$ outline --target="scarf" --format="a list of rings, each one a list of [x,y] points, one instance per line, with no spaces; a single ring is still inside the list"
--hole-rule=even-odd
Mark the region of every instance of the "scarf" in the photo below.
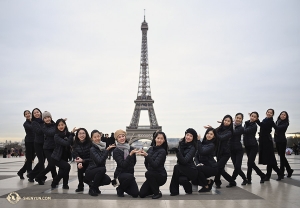
[[[121,144],[117,142],[116,143],[116,147],[123,151],[124,153],[124,159],[126,159],[129,154],[130,147],[128,143]]]
[[[97,146],[98,147],[100,151],[102,151],[106,149],[106,143],[101,141],[98,143],[93,142],[93,144]]]

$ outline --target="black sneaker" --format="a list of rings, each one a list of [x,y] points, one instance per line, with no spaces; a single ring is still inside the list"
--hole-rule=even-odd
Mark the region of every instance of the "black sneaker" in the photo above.
[[[162,197],[162,193],[160,191],[159,194],[155,195],[152,196],[152,199],[157,199]]]
[[[249,183],[247,182],[249,181],[245,180],[240,184],[243,185],[247,185]]]
[[[235,187],[236,185],[236,183],[228,183],[230,184],[225,187],[228,188]]]
[[[98,196],[98,195],[94,189],[90,188],[89,191],[89,195],[94,196]]]
[[[280,181],[280,180],[284,179],[284,175],[282,174],[283,175],[278,175],[278,179],[277,177],[276,181]]]
[[[32,183],[34,183],[34,180],[32,178],[28,178],[28,181]]]
[[[203,192],[210,192],[209,186],[207,189],[204,185],[198,192],[200,193]]]
[[[25,179],[23,175],[23,173],[18,172],[17,175],[21,178],[19,179],[24,180]]]
[[[78,188],[74,191],[77,192],[83,192],[84,190],[84,188]]]
[[[292,175],[294,171],[292,168],[289,172],[288,170],[288,174],[287,176],[289,179]]]
[[[69,189],[69,186],[67,185],[63,185],[62,188],[65,189]]]
[[[38,182],[39,185],[44,185],[44,181],[40,180],[42,179],[35,178],[35,181]]]

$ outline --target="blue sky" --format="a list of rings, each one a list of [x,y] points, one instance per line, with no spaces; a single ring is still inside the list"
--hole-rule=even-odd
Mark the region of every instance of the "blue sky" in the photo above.
[[[140,30],[145,8],[148,25],[148,52],[151,88],[157,120],[168,137],[182,137],[186,128],[193,127],[203,136],[205,124],[217,127],[217,121],[227,114],[234,115],[238,112],[246,113],[257,110],[263,119],[267,108],[274,108],[276,118],[281,111],[286,110],[290,115],[290,125],[288,132],[300,131],[299,92],[300,58],[300,23],[300,1],[134,1],[128,2],[120,1],[0,1],[0,59],[1,71],[0,82],[1,102],[0,141],[9,140],[21,140],[25,134],[22,124],[24,123],[23,111],[27,109],[31,110],[36,107],[51,112],[54,120],[65,116],[69,127],[85,127],[90,133],[94,128],[108,134],[129,125],[134,107],[134,100],[137,96],[142,35]],[[143,112],[140,124],[148,124],[147,116]]]

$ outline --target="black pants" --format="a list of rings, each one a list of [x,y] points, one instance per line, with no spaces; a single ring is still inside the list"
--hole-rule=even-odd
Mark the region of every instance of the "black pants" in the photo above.
[[[34,147],[36,155],[38,158],[38,162],[34,168],[31,172],[31,173],[28,174],[28,178],[34,179],[32,178],[34,178],[45,168],[44,166],[45,158],[43,150],[43,143],[38,143],[34,142]]]
[[[285,167],[288,173],[289,172],[291,171],[291,168],[286,158],[285,152],[286,150],[287,142],[276,142],[276,146],[278,153],[278,154],[280,157],[280,169],[283,174],[285,171]]]
[[[247,173],[247,178],[250,182],[252,179],[252,169],[254,169],[257,174],[262,178],[266,177],[265,176],[265,174],[256,166],[255,161],[258,151],[258,145],[253,145],[255,146],[245,146],[246,153],[248,158],[247,165],[248,166]]]
[[[190,167],[179,165],[178,164],[174,166],[173,173],[169,189],[171,194],[179,194],[179,185],[182,185],[186,193],[192,193],[192,186],[190,182],[191,181],[198,177],[198,173],[197,169],[193,169]]]
[[[54,179],[57,175],[56,168],[54,163],[54,159],[51,156],[54,150],[55,149],[44,149],[44,153],[46,158],[47,158],[48,163],[47,167],[40,172],[36,177],[37,179],[41,179],[45,178],[46,174],[51,171],[52,178]]]
[[[54,160],[53,158],[54,163],[58,168],[59,166],[59,170],[57,175],[53,180],[52,184],[57,185],[58,185],[61,179],[63,179],[63,185],[68,185],[69,175],[70,170],[71,168],[70,164],[66,161],[61,159],[60,161]]]
[[[86,171],[86,175],[85,177],[89,182],[90,180],[90,188],[94,189],[98,189],[99,186],[109,185],[111,182],[111,180],[109,176],[105,174],[106,172],[106,168],[104,167],[99,167],[89,170]],[[83,181],[82,184],[83,186]]]
[[[217,160],[218,168],[219,169],[218,172],[215,177],[214,180],[216,184],[216,185],[220,185],[222,184],[220,179],[221,175],[230,183],[233,184],[235,184],[235,182],[232,178],[225,170],[225,168],[224,170],[226,164],[230,157],[230,154],[225,154],[221,155]]]
[[[164,176],[154,171],[147,171],[145,174],[146,180],[141,187],[139,195],[140,195],[141,198],[147,197],[146,196],[154,194],[155,195],[159,194],[159,186],[161,186],[165,184],[167,180],[167,176]]]
[[[25,146],[26,150],[25,155],[26,160],[23,166],[19,171],[19,173],[24,174],[27,170],[27,173],[30,173],[32,170],[32,162],[34,159],[35,151],[34,146],[34,142],[25,142]]]
[[[236,180],[237,176],[240,175],[244,181],[245,179],[246,181],[246,177],[244,173],[241,168],[242,166],[243,155],[244,153],[243,149],[235,149],[231,150],[231,159],[233,163],[234,167],[234,172],[233,170],[232,179],[235,180]]]
[[[139,191],[137,183],[136,183],[134,175],[130,173],[121,173],[120,175],[119,173],[118,179],[120,183],[119,187],[118,188],[120,192],[125,192],[133,197],[138,197],[139,193]]]
[[[80,169],[78,169],[78,165],[77,163],[77,168],[78,172],[77,172],[79,184],[78,183],[78,188],[84,188],[84,182],[83,184],[84,176],[85,172],[86,174],[86,170],[89,164],[88,163],[86,164],[87,163],[82,163],[83,167]],[[88,180],[91,181],[93,180]]]
[[[198,178],[192,180],[192,184],[201,186],[205,186],[208,185],[207,177],[208,178],[212,176],[214,176],[218,173],[218,169],[217,167],[203,166],[197,166],[198,174]]]

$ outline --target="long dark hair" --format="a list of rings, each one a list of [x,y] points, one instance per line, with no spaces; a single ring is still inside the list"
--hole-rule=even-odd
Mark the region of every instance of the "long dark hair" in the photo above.
[[[193,139],[191,143],[192,143],[192,144],[197,150],[197,145],[198,137],[197,139],[198,135],[197,132],[192,128],[190,128],[186,130],[185,133],[184,137],[183,137],[179,143],[180,145],[180,143],[184,143],[186,142],[185,137],[187,133],[194,132],[190,134],[194,135],[193,136]]]
[[[270,110],[271,110],[273,114],[272,118],[273,117],[275,113],[274,109],[270,108],[266,111],[266,113]]]
[[[78,137],[79,131],[83,130],[85,133],[86,134],[85,141],[86,142],[90,143],[91,141],[91,139],[88,132],[85,128],[79,128],[76,133],[75,138],[75,144],[73,145],[77,145],[81,143],[79,138]]]
[[[164,132],[158,131],[160,132],[156,132],[155,134],[155,138],[154,136],[152,141],[151,146],[156,146],[156,142],[155,140],[158,135],[162,135],[165,141],[164,142],[161,146],[166,152],[166,155],[168,155],[168,147],[167,138]]]
[[[225,115],[223,119],[222,118],[222,122],[221,125],[217,128],[215,129],[219,132],[220,130],[229,129],[233,134],[233,120],[231,116],[229,115]],[[231,124],[227,127],[224,126],[224,121],[227,117],[228,118],[231,120]]]
[[[281,114],[284,113],[286,114],[286,119],[282,121],[286,121],[285,120],[289,123],[289,116],[287,112],[286,111],[282,111],[279,115],[277,119],[277,121],[281,120],[280,117]]]
[[[61,118],[57,120],[55,124],[56,130],[56,134],[58,134],[60,136],[64,136],[68,137],[70,133],[67,126],[66,121],[63,119]],[[62,131],[61,132],[58,128],[58,124],[61,122],[63,122],[65,125],[65,129]]]
[[[258,112],[254,111],[250,113],[250,117],[252,114],[256,114],[257,115],[257,119],[259,119],[259,115]]]
[[[38,108],[34,108],[32,111],[31,116],[32,114],[32,119],[31,120],[33,121],[39,118],[35,118],[34,114],[33,114],[35,110],[38,110],[40,113],[40,119],[42,119],[42,113],[40,109]],[[25,116],[25,111],[24,114]]]
[[[213,128],[208,128],[205,133],[203,138],[202,142],[205,142],[209,140],[206,139],[206,135],[211,131],[214,133],[214,137],[211,141],[210,139],[209,142],[212,142],[215,146],[216,149],[217,145],[217,141],[214,130]]]

